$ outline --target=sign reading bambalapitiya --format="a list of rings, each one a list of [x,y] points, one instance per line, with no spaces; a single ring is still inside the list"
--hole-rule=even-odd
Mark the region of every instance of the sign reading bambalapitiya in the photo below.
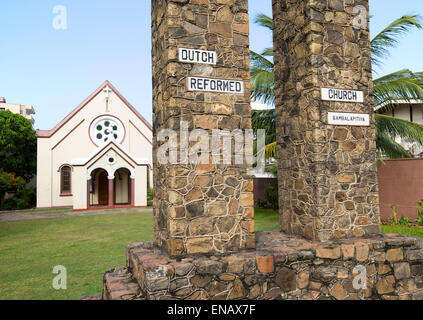
[[[326,88],[322,88],[321,91],[322,96],[322,100],[330,101],[349,102],[363,103],[364,101],[364,95],[362,91],[347,90],[341,89]]]
[[[207,64],[216,65],[217,61],[217,53],[214,51],[210,51],[191,49],[183,48],[179,48],[179,60],[180,62],[191,63],[196,63]]]
[[[202,91],[223,93],[244,94],[244,85],[243,81],[233,80],[214,79],[210,78],[188,77],[188,91]]]
[[[338,125],[359,126],[370,126],[370,118],[369,114],[344,113],[336,112],[329,112],[328,115],[328,124],[333,125]]]

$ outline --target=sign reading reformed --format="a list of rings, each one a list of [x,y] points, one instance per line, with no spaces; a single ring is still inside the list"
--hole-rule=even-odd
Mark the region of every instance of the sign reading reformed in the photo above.
[[[208,78],[188,77],[188,91],[201,91],[214,92],[225,93],[244,94],[244,84],[242,81],[232,80],[214,79]]]
[[[363,103],[364,101],[364,96],[362,91],[345,90],[341,89],[326,88],[322,88],[321,90],[322,96],[322,100],[330,101],[351,102]]]
[[[191,63],[200,63],[207,64],[216,65],[217,61],[217,53],[213,51],[209,51],[192,49],[183,48],[179,48],[179,60],[180,62]]]
[[[328,124],[333,125],[338,125],[359,126],[370,126],[370,118],[369,114],[365,114],[345,113],[333,112],[329,112],[328,115]]]

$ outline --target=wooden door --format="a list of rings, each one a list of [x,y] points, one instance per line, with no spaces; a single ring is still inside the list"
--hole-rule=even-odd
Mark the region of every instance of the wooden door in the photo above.
[[[98,181],[99,185],[98,187],[99,197],[99,205],[108,205],[108,176],[107,172],[104,171],[100,173]]]

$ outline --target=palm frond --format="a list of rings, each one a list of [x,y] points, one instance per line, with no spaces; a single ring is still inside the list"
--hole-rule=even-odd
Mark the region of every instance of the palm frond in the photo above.
[[[253,100],[262,102],[262,103],[274,105],[275,100],[274,89],[274,76],[273,72],[253,70],[251,74],[251,96]]]
[[[380,65],[382,59],[389,56],[389,48],[395,47],[399,41],[399,37],[403,35],[408,32],[411,28],[415,27],[420,29],[423,27],[420,23],[421,17],[418,15],[406,15],[396,20],[382,30],[379,34],[374,37],[371,41],[372,62],[376,65]]]
[[[374,80],[374,87],[375,103],[376,105],[389,104],[394,104],[397,99],[409,101],[413,99],[423,99],[423,73],[414,73],[409,70],[405,69],[387,75]]]
[[[272,31],[273,31],[273,18],[268,16],[264,14],[258,14],[255,19],[254,22],[263,27],[267,28]]]
[[[375,114],[376,122],[376,128],[377,134],[383,134],[388,135],[391,137],[399,137],[417,142],[423,146],[423,125],[400,119],[380,114]]]
[[[259,129],[264,129],[266,132],[266,138],[265,143],[268,144],[276,141],[276,116],[275,109],[270,109],[266,110],[252,110],[252,126],[253,130],[257,131]]]
[[[267,59],[263,56],[253,51],[250,51],[251,67],[250,71],[251,77],[251,96],[254,100],[259,101],[266,103],[274,104],[274,74],[273,69],[274,65],[273,62]]]
[[[379,154],[386,156],[391,159],[405,158],[409,158],[411,157],[410,153],[406,150],[399,144],[394,141],[390,136],[380,131],[377,131],[376,136],[376,143]]]
[[[272,48],[267,48],[262,52],[262,56],[264,56],[273,57],[274,55],[274,49]]]
[[[273,72],[274,67],[274,63],[266,58],[265,57],[265,56],[250,50],[250,56],[251,64],[251,68],[263,69],[269,71]]]

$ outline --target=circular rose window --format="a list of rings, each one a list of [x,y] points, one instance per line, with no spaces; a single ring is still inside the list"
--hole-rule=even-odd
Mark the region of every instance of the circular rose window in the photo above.
[[[124,137],[124,128],[122,123],[116,118],[109,116],[104,116],[95,120],[91,126],[90,130],[90,134],[91,138],[95,144],[100,145],[106,144],[112,141],[117,143],[121,143]]]

